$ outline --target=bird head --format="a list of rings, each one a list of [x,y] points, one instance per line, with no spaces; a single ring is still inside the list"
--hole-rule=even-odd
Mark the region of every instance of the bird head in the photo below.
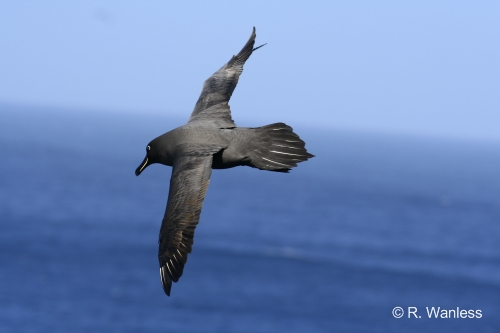
[[[154,147],[153,142],[151,142],[147,145],[146,150],[146,156],[143,161],[135,171],[135,176],[139,176],[144,169],[151,164],[155,163],[155,158]]]

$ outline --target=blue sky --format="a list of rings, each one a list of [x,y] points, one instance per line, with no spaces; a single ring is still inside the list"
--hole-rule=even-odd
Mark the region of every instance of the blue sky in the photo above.
[[[394,133],[500,141],[500,1],[370,1],[314,2],[296,1],[200,2],[178,3],[163,1],[4,1],[0,2],[0,103],[62,108],[76,112],[91,110],[161,114],[188,117],[200,92],[203,81],[241,49],[255,25],[257,29],[257,43],[269,43],[250,57],[231,102],[233,116],[239,126],[256,126],[278,121],[308,127]]]

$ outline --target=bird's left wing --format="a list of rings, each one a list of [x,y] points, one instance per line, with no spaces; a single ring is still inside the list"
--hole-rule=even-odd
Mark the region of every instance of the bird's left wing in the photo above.
[[[202,205],[210,180],[213,155],[223,148],[214,146],[192,147],[186,146],[178,151],[174,156],[172,173],[166,210],[160,230],[159,239],[159,250],[158,254],[161,279],[164,292],[170,296],[172,281],[177,282],[181,275],[188,256],[192,249],[195,228],[199,221]]]
[[[243,66],[254,50],[260,47],[254,48],[255,39],[256,37],[255,28],[253,28],[252,34],[242,50],[227,63],[204,82],[202,91],[188,122],[205,121],[211,122],[222,128],[237,127],[231,117],[231,112],[228,103],[237,84],[240,76],[243,70]]]

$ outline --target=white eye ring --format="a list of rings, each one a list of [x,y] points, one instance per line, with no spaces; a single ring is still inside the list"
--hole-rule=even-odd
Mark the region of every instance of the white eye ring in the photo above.
[[[149,151],[150,150],[150,146],[148,145],[146,149]]]

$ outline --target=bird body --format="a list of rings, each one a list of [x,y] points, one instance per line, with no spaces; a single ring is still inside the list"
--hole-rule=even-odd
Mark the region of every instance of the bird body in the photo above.
[[[137,176],[150,164],[159,163],[173,167],[166,210],[160,230],[158,255],[162,285],[165,293],[170,296],[172,282],[177,282],[182,274],[189,254],[192,250],[195,229],[199,221],[202,205],[210,179],[212,169],[224,169],[239,166],[248,166],[270,171],[287,172],[299,163],[313,157],[305,148],[305,144],[289,125],[280,123],[254,128],[237,127],[232,118],[228,102],[237,83],[245,62],[254,50],[260,47],[254,48],[256,34],[254,28],[250,38],[241,51],[220,69],[205,81],[201,94],[187,124],[172,130],[152,140],[146,147],[146,157],[135,172]]]

